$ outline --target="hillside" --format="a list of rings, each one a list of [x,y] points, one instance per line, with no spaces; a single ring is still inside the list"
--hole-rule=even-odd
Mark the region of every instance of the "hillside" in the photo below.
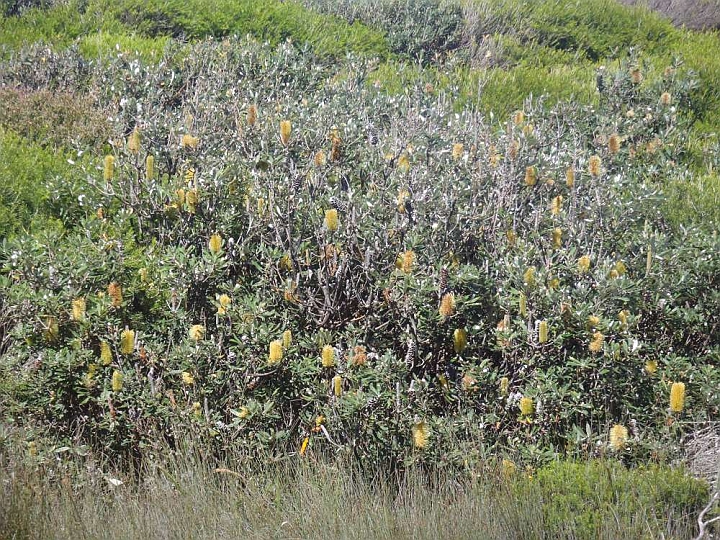
[[[438,537],[434,524],[400,519],[392,501],[416,517],[434,505],[423,489],[468,512],[453,536],[517,537],[528,523],[527,537],[692,537],[718,473],[695,467],[696,481],[682,472],[694,433],[710,437],[720,410],[720,180],[720,61],[720,35],[679,28],[650,10],[606,0],[446,0],[233,0],[66,0],[3,5],[0,38],[0,452],[8,503],[0,506],[0,536],[57,534],[90,522],[94,538],[104,522],[91,503],[109,489],[102,511],[130,504],[116,537],[159,535],[169,515],[149,517],[135,486],[152,485],[148,498],[180,517],[185,505],[231,497],[237,508],[256,508],[244,517],[203,508],[177,535],[197,538],[208,519],[242,524],[260,539],[286,520],[299,537],[310,506],[300,495],[336,486],[312,524],[315,537],[388,536],[395,527],[410,536]],[[318,515],[336,512],[354,492],[366,507],[386,507],[388,520],[368,525],[358,511],[354,533]],[[487,501],[498,484],[504,491],[498,505],[485,508],[502,525],[475,530],[476,498]],[[60,512],[35,504],[32,493],[43,493]],[[87,518],[72,523],[67,505],[77,504]],[[378,475],[388,482],[377,495],[370,487]],[[268,500],[268,514],[252,504]]]

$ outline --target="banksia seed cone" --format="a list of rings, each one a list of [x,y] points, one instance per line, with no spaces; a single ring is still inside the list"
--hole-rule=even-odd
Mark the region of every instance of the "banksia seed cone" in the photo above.
[[[500,393],[504,396],[508,394],[509,390],[510,382],[508,377],[502,377],[499,382],[499,387]]]
[[[137,126],[130,135],[127,142],[128,151],[134,154],[138,154],[140,150],[141,140],[140,133]]]
[[[519,298],[518,305],[519,309],[519,313],[522,317],[526,317],[527,315],[527,298],[525,294],[521,292]]]
[[[122,287],[116,282],[112,282],[108,287],[108,295],[111,299],[113,307],[117,307],[121,306],[123,298],[122,295]]]
[[[619,135],[615,133],[610,136],[608,142],[608,149],[611,154],[615,154],[619,151],[621,142]]]
[[[444,266],[440,271],[438,286],[438,294],[441,299],[448,287],[448,269]]]
[[[212,253],[216,254],[220,253],[222,246],[222,237],[216,233],[211,236],[208,243],[209,249]]]
[[[602,350],[604,341],[604,335],[600,332],[594,332],[593,337],[589,345],[589,350],[594,353],[600,352]]]
[[[452,149],[452,157],[455,161],[456,160],[460,159],[463,155],[464,151],[464,145],[461,143],[454,143]]]
[[[667,92],[663,92],[660,98],[660,102],[663,106],[667,106],[671,104],[672,100],[671,94]]]
[[[107,155],[104,159],[104,163],[103,174],[104,180],[108,182],[112,180],[114,175],[114,165],[115,159],[112,155]]]
[[[413,444],[415,448],[420,449],[424,449],[427,445],[429,438],[429,429],[425,421],[419,421],[414,423],[412,430]]]
[[[121,332],[121,339],[120,350],[121,354],[125,355],[129,355],[134,352],[135,344],[135,332],[132,330],[126,328],[125,330]]]
[[[269,353],[268,364],[273,365],[278,363],[282,360],[283,356],[283,342],[279,340],[275,340],[270,343],[269,349]]]
[[[290,141],[292,128],[290,120],[285,120],[280,122],[280,137],[281,141],[284,146],[288,146]]]
[[[551,214],[553,215],[557,215],[561,212],[563,199],[562,195],[557,195],[559,196],[554,197],[551,202]]]
[[[589,271],[591,263],[590,257],[586,255],[582,255],[578,260],[577,264],[579,273],[582,274],[586,273]]]
[[[190,386],[194,384],[194,378],[192,374],[186,371],[182,371],[182,380],[184,385]]]
[[[553,231],[552,235],[553,239],[553,247],[557,249],[561,248],[562,246],[562,229],[560,228],[555,228]]]
[[[189,337],[193,340],[197,342],[203,339],[205,335],[206,330],[204,326],[199,324],[191,326],[188,332]]]
[[[610,433],[610,445],[614,451],[621,451],[625,447],[628,437],[628,430],[624,425],[616,424],[611,428]]]
[[[467,331],[463,328],[459,328],[454,331],[453,335],[454,351],[459,354],[466,348],[467,344]]]
[[[589,158],[588,165],[588,171],[591,176],[598,177],[601,173],[601,160],[599,156],[594,155]]]
[[[539,343],[546,343],[548,340],[548,325],[547,321],[544,320],[539,322]]]
[[[525,186],[535,186],[537,179],[537,172],[535,166],[527,166],[525,174]]]
[[[519,406],[522,416],[531,416],[534,411],[534,404],[532,398],[528,397],[522,397],[519,402]]]
[[[256,125],[257,119],[257,107],[254,105],[250,105],[247,110],[247,124],[252,127]]]
[[[155,170],[154,172],[155,159],[153,155],[148,155],[146,159],[146,168],[145,175],[147,180],[151,180],[154,178]]]
[[[181,147],[185,149],[196,149],[199,143],[199,138],[192,136],[188,134],[184,134],[181,139]]]
[[[440,305],[439,310],[440,315],[444,318],[451,316],[454,312],[455,308],[455,299],[453,293],[447,293],[442,296]]]
[[[85,299],[81,298],[72,301],[72,319],[75,321],[80,322],[85,320],[86,310],[86,303]]]
[[[671,385],[670,400],[670,411],[679,413],[682,412],[684,408],[685,394],[685,384],[681,382],[676,382]]]
[[[566,184],[568,188],[572,188],[574,186],[575,180],[575,172],[573,167],[571,165],[566,171]]]
[[[112,384],[111,382],[113,392],[120,392],[123,387],[123,375],[119,370],[114,370],[112,377]]]
[[[529,288],[535,287],[536,281],[535,275],[536,273],[536,268],[533,266],[529,266],[524,273],[523,278],[525,285]]]
[[[292,334],[291,330],[288,329],[283,332],[282,337],[282,343],[284,348],[287,349],[292,345]]]
[[[333,392],[336,397],[340,397],[342,394],[342,378],[340,375],[336,375],[335,377],[334,375],[332,382]]]
[[[328,231],[336,231],[338,228],[338,213],[337,209],[329,209],[325,211],[325,226]]]
[[[321,359],[322,357],[322,366],[326,368],[334,367],[335,363],[335,349],[330,345],[325,345],[322,350]]]
[[[643,77],[642,73],[639,68],[635,68],[633,69],[632,69],[630,74],[631,76],[631,80],[633,84],[639,84],[643,81]]]
[[[100,360],[102,365],[106,366],[112,364],[112,353],[109,344],[105,342],[100,342]]]

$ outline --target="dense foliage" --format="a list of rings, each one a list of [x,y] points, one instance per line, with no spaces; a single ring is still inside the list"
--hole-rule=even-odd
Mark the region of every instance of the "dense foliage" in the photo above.
[[[538,459],[559,455],[672,458],[684,420],[701,421],[718,415],[718,238],[701,229],[672,227],[662,214],[664,178],[682,176],[696,80],[682,65],[670,65],[651,81],[640,58],[632,56],[599,71],[597,105],[532,100],[506,120],[493,121],[470,107],[456,111],[457,87],[439,90],[420,78],[397,95],[375,84],[374,60],[351,56],[339,63],[283,43],[276,48],[244,38],[171,46],[159,63],[125,53],[87,62],[76,50],[56,51],[48,63],[44,47],[26,48],[1,65],[4,86],[36,93],[65,85],[88,97],[106,116],[95,142],[72,137],[71,171],[47,180],[42,197],[61,207],[62,226],[8,239],[2,250],[3,404],[17,422],[35,422],[62,437],[83,441],[111,455],[142,456],[161,430],[171,440],[184,425],[200,431],[210,447],[302,454],[327,447],[374,464],[428,463],[474,467],[489,452]]]

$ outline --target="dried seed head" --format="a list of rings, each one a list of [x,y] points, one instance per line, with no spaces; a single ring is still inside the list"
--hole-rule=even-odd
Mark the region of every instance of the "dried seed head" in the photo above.
[[[365,347],[359,345],[354,347],[352,357],[352,361],[353,365],[357,366],[364,365],[367,360],[367,355]]]
[[[113,307],[120,307],[122,303],[123,299],[122,292],[122,287],[116,282],[114,282],[109,285],[107,291],[108,295],[111,299]]]
[[[258,112],[257,108],[253,103],[248,108],[246,117],[248,125],[252,127],[256,125]]]
[[[618,134],[614,133],[609,137],[608,144],[608,149],[611,154],[616,154],[620,150],[621,140]]]

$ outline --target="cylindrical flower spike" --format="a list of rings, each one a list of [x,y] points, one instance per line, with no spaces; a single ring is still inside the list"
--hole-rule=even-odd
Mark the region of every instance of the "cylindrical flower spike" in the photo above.
[[[285,120],[280,122],[280,137],[281,141],[284,146],[288,146],[291,136],[292,128],[290,120]]]
[[[519,303],[519,313],[522,317],[526,317],[527,315],[527,298],[525,294],[521,292],[519,298],[518,305]]]
[[[120,350],[121,354],[125,355],[129,355],[134,352],[135,344],[135,332],[127,328],[121,332],[121,341]]]
[[[123,387],[123,375],[119,370],[114,370],[112,377],[112,384],[111,384],[113,392],[120,392]]]
[[[558,227],[553,229],[552,238],[553,236],[553,248],[558,249],[562,247],[562,229]]]
[[[523,278],[525,285],[529,288],[535,287],[536,282],[535,274],[537,269],[533,266],[529,266],[524,273]]]
[[[538,327],[539,327],[538,334],[539,339],[539,343],[546,343],[548,340],[548,325],[547,321],[543,320],[544,321],[540,321]]]
[[[533,166],[527,166],[525,174],[525,185],[530,187],[535,185],[537,181],[537,169]]]
[[[209,249],[212,253],[217,254],[221,252],[222,246],[222,236],[216,233],[211,236],[208,243]]]
[[[601,165],[602,163],[600,157],[596,155],[594,155],[589,158],[588,167],[588,171],[590,175],[596,177],[600,176],[601,172]]]
[[[286,350],[287,349],[292,345],[292,334],[291,330],[288,329],[283,332],[282,339],[283,346]]]
[[[554,197],[551,202],[551,214],[554,215],[559,215],[562,209],[562,205],[563,199],[562,195],[557,195],[559,196]]]
[[[325,211],[325,226],[328,231],[336,231],[339,225],[338,221],[338,213],[337,209],[329,209]]]
[[[74,321],[81,322],[85,320],[86,312],[86,302],[84,298],[79,298],[72,301],[72,318]]]
[[[248,107],[247,114],[247,121],[248,125],[252,127],[256,125],[258,113],[257,112],[257,108],[255,105],[251,105]]]
[[[455,308],[455,299],[453,293],[447,293],[442,296],[440,307],[439,310],[440,315],[444,318],[451,316],[454,312]]]
[[[453,335],[454,347],[455,352],[459,354],[466,348],[467,344],[467,331],[463,328],[459,328],[454,331]]]
[[[140,150],[141,142],[140,132],[137,127],[136,127],[128,138],[127,145],[128,151],[133,154],[138,154]]]
[[[424,449],[427,445],[429,438],[429,429],[426,422],[422,420],[415,422],[412,429],[413,444],[415,448],[420,449]]]
[[[108,155],[104,157],[103,179],[108,182],[112,180],[114,175],[114,167],[115,159],[112,155]]]
[[[335,375],[333,378],[332,382],[333,392],[336,397],[340,397],[342,394],[342,377],[339,375]]]
[[[279,340],[275,340],[270,343],[269,350],[269,355],[268,362],[270,365],[274,365],[278,363],[282,360],[283,356],[283,343]]]
[[[684,407],[685,397],[685,384],[681,382],[676,382],[671,385],[670,400],[670,410],[673,412],[679,413],[683,411]]]
[[[464,151],[464,145],[461,143],[454,143],[452,149],[452,157],[455,161],[456,160],[460,159],[463,155]]]
[[[621,451],[625,447],[628,437],[628,430],[624,425],[616,424],[611,428],[610,433],[610,445],[614,451]]]
[[[322,350],[322,366],[326,368],[333,367],[335,364],[335,350],[333,346],[329,345],[325,345]]]
[[[574,187],[575,179],[575,172],[573,167],[571,165],[566,171],[566,184],[568,188],[572,188]]]
[[[578,268],[578,272],[581,274],[587,273],[589,271],[591,263],[590,257],[586,255],[582,255],[578,260],[577,264]]]
[[[112,354],[111,348],[107,342],[100,342],[100,360],[102,365],[107,366],[111,364],[113,359]]]
[[[508,394],[509,390],[510,382],[508,377],[502,377],[499,382],[499,387],[500,393],[504,396]]]
[[[531,416],[534,411],[534,404],[532,398],[528,397],[522,397],[519,402],[519,406],[522,416]]]
[[[621,140],[618,134],[614,133],[609,137],[608,144],[608,149],[611,154],[616,154],[620,150]]]
[[[155,159],[153,155],[148,155],[146,159],[146,172],[145,170],[147,180],[153,180],[155,172],[154,167],[155,163]]]

